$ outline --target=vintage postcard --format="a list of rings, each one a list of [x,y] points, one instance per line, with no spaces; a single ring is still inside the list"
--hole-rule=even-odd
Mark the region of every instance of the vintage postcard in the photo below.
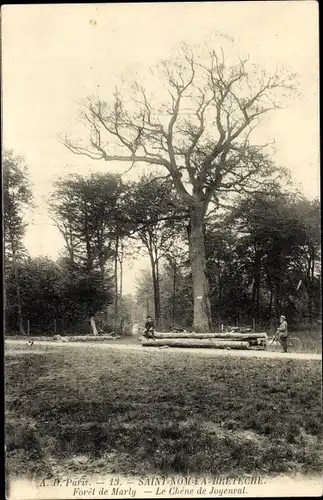
[[[170,498],[225,498],[321,496],[323,459],[321,379],[321,251],[319,176],[319,80],[318,5],[315,1],[259,2],[228,2],[224,2],[4,5],[1,12],[2,52],[2,151],[4,254],[5,451],[6,491],[7,500]]]

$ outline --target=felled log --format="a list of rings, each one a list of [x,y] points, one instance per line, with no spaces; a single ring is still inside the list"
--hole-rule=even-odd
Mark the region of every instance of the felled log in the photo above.
[[[120,338],[120,336],[102,335],[83,335],[81,336],[71,336],[67,337],[69,342],[83,342],[81,341],[88,342],[97,342],[109,340],[114,340]]]
[[[170,338],[168,339],[157,339],[155,340],[151,339],[143,340],[142,345],[146,347],[160,347],[164,346],[173,347],[210,348],[237,349],[246,349],[249,347],[249,343],[246,341],[218,340],[214,339],[190,339]]]
[[[244,333],[230,332],[208,333],[182,332],[155,332],[156,339],[203,339],[217,339],[240,340],[245,340],[261,338],[267,338],[267,334],[265,332],[257,333]]]

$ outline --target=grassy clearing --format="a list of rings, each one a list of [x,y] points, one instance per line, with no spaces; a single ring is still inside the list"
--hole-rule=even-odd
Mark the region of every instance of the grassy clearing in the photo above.
[[[141,352],[101,350],[93,345],[75,349],[66,345],[60,350],[42,346],[33,351],[26,347],[6,346],[6,438],[9,470],[12,475],[51,474],[58,464],[64,464],[64,468],[84,473],[107,472],[142,474],[153,473],[257,473],[270,474],[294,472],[317,473],[322,467],[321,386],[321,363],[314,361],[217,357],[208,358],[167,352]],[[91,459],[82,464],[74,458],[82,454]]]

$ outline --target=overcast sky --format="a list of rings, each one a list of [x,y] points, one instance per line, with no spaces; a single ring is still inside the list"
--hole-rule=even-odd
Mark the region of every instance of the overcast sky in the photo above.
[[[97,93],[107,99],[111,88],[119,74],[145,73],[146,69],[168,55],[181,42],[202,43],[217,30],[236,39],[237,52],[249,53],[251,60],[267,68],[277,64],[284,65],[297,74],[303,98],[289,102],[289,108],[278,112],[268,124],[268,136],[275,138],[277,150],[276,161],[291,170],[293,178],[308,198],[319,196],[319,125],[318,102],[318,5],[315,1],[289,2],[241,2],[169,4],[144,4],[16,5],[2,7],[3,71],[3,146],[24,156],[28,165],[37,208],[32,217],[25,241],[31,255],[47,255],[56,259],[64,243],[49,219],[45,198],[52,188],[53,179],[71,172],[106,171],[112,165],[74,156],[58,142],[56,135],[67,132],[73,134],[77,126],[78,103],[89,94]],[[138,270],[146,264],[140,261],[133,266],[129,263],[125,279],[125,292],[133,291]]]

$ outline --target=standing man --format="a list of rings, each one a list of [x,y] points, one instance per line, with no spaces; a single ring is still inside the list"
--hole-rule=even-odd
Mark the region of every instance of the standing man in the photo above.
[[[277,330],[277,333],[282,344],[285,353],[286,352],[287,354],[287,348],[288,328],[288,323],[287,325],[286,317],[283,315],[281,315],[280,318],[280,324]]]

